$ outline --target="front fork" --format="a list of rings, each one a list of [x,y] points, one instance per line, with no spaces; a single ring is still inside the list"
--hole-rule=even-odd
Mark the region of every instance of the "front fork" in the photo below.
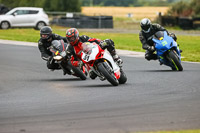
[[[101,62],[105,62],[107,65],[106,66],[104,65],[109,72],[114,73],[114,71],[110,68],[112,67],[107,67],[111,65],[106,61],[108,60],[103,59],[105,60],[97,60],[93,66],[90,66],[90,68],[100,79],[101,80],[105,80],[105,77],[101,74],[102,73],[98,71],[97,65]]]
[[[167,51],[164,56],[166,57],[162,60],[164,64],[175,69],[174,62],[172,62],[171,58],[167,55],[169,55],[168,52],[172,51],[176,56],[179,60],[180,61],[181,61],[180,56],[177,52],[177,50],[175,49],[171,49]]]

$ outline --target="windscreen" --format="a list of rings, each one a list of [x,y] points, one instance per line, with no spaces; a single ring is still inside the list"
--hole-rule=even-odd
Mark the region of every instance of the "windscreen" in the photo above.
[[[61,42],[59,40],[55,40],[53,41],[52,42],[52,48],[59,51],[61,50]]]
[[[83,52],[88,54],[91,53],[92,49],[94,45],[92,43],[88,42],[82,44]]]
[[[160,40],[164,38],[164,32],[163,31],[159,31],[155,33],[155,38],[159,40]]]

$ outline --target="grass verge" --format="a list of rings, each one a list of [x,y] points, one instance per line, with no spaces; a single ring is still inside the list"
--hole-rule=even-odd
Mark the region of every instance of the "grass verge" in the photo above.
[[[87,35],[93,37],[98,38],[103,40],[108,38],[113,40],[115,43],[117,49],[122,49],[127,50],[138,51],[143,52],[142,46],[139,40],[138,34],[134,34],[116,33],[98,33],[84,32],[80,32],[80,35]],[[178,38],[178,44],[180,44],[180,49],[184,50],[183,51],[182,56],[185,57],[181,60],[186,61],[200,62],[200,37],[198,36],[187,36],[183,35],[185,36],[177,36]],[[0,30],[0,39],[10,40],[25,41],[32,42],[36,42],[39,40],[40,36],[39,31],[32,29],[26,28],[28,29],[16,29]],[[63,30],[63,27],[58,27],[53,26],[53,32],[62,36],[65,36],[65,30]]]

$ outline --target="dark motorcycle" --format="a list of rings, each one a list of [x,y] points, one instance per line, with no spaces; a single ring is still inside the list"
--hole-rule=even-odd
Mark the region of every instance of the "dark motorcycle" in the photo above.
[[[52,40],[52,45],[50,47],[50,51],[51,51],[53,55],[52,62],[54,59],[55,63],[58,63],[61,68],[62,68],[64,72],[70,75],[75,75],[73,76],[79,77],[83,80],[86,80],[87,76],[87,71],[84,66],[83,68],[82,66],[82,68],[76,67],[72,65],[70,60],[71,56],[69,53],[68,55],[66,49],[68,48],[68,44],[66,42],[65,44],[63,40],[54,40],[53,42]]]

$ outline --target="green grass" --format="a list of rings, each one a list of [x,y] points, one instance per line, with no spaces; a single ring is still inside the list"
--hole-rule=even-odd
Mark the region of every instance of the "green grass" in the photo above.
[[[116,33],[98,33],[84,32],[80,32],[80,35],[87,35],[93,37],[98,38],[103,40],[108,38],[113,40],[115,43],[117,49],[131,50],[134,51],[144,51],[142,48],[142,46],[139,40],[138,34],[134,34]],[[189,61],[200,62],[200,37],[198,36],[177,36],[178,38],[178,44],[180,44],[180,49],[184,50],[183,51],[182,56],[185,57],[181,60],[185,61]],[[40,39],[39,31],[32,29],[26,28],[28,29],[14,29],[4,30],[0,30],[0,39],[13,40],[21,41],[36,42]],[[65,30],[62,28],[64,27],[53,26],[53,32],[62,36],[65,36]]]
[[[200,133],[200,130],[184,130],[182,131],[164,131],[150,132],[137,132],[140,133]]]
[[[113,21],[114,28],[121,29],[127,29],[138,30],[140,27],[139,20],[135,20],[134,18],[127,18],[115,17],[114,16]]]

